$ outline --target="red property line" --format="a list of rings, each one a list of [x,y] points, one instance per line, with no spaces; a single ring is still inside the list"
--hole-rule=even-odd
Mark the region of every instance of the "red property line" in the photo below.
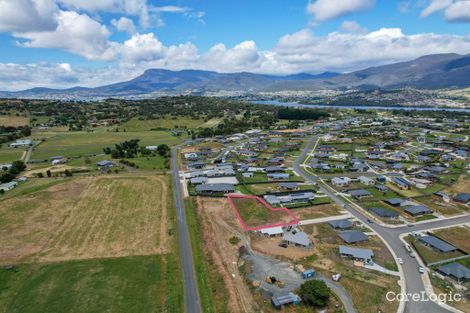
[[[255,196],[235,194],[227,194],[227,198],[242,227],[244,231],[255,231],[267,228],[274,227],[283,227],[291,225],[296,225],[299,223],[299,219],[288,209],[284,207],[274,208],[270,205],[262,198]],[[273,212],[279,211],[283,211],[289,215],[292,219],[292,222],[282,223],[275,223],[252,227],[247,226],[243,219],[241,217],[232,199],[234,198],[243,199],[254,199],[258,201]]]

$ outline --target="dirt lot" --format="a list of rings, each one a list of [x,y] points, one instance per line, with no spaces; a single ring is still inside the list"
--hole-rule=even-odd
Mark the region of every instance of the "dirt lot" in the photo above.
[[[11,115],[13,116],[7,116],[3,115],[1,116],[0,117],[0,126],[8,126],[17,127],[27,125],[29,124],[29,118],[25,117],[17,116]]]
[[[257,235],[253,235],[251,242],[251,247],[256,251],[260,252],[264,254],[290,259],[295,261],[311,255],[313,254],[313,251],[311,250],[299,247],[289,246],[285,248],[280,247],[279,245],[282,241],[282,237],[278,237],[274,238],[264,237]]]
[[[455,227],[433,231],[435,235],[445,241],[466,252],[466,253],[470,253],[470,227],[460,226],[459,227]]]
[[[234,236],[242,237],[241,228],[226,198],[214,198],[198,197],[196,200],[198,209],[203,221],[203,236],[206,249],[211,252],[212,259],[219,272],[222,276],[226,287],[228,291],[228,307],[231,312],[254,312],[253,306],[256,306],[254,302],[253,297],[242,277],[238,275],[239,253],[239,248],[243,245],[242,242],[236,245],[229,244],[229,239]]]
[[[454,192],[454,193],[463,192],[468,192],[470,189],[470,180],[468,179],[468,175],[461,175],[457,182],[451,187],[446,189],[445,191]]]
[[[132,255],[148,255],[166,252],[166,246],[168,233],[166,221],[167,217],[167,209],[168,183],[167,178],[156,176],[128,177],[124,176],[96,177],[76,178],[70,182],[52,186],[46,189],[4,200],[1,204],[0,213],[0,264],[7,264],[34,261],[53,261],[102,257],[114,257]]]

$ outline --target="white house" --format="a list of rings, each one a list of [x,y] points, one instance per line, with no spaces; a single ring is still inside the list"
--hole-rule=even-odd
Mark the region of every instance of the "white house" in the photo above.
[[[351,179],[348,177],[334,177],[331,181],[331,183],[335,186],[339,187],[343,187],[347,186],[351,183]]]
[[[365,176],[361,176],[359,177],[358,178],[359,182],[363,184],[368,186],[375,185],[375,180],[369,177]]]
[[[13,182],[11,182],[0,184],[0,190],[7,191],[11,190],[17,186],[17,182],[11,181]]]

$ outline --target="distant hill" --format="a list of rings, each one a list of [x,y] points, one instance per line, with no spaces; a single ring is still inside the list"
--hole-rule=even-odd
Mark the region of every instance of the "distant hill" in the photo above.
[[[470,87],[470,54],[465,55],[453,54],[435,54],[421,57],[415,60],[368,68],[350,73],[342,74],[327,72],[315,75],[306,73],[302,73],[283,76],[257,74],[245,72],[235,73],[219,73],[211,71],[195,70],[189,70],[173,71],[161,69],[149,69],[139,76],[129,81],[93,88],[77,87],[63,90],[57,89],[37,88],[16,92],[0,92],[0,97],[110,97],[146,95],[155,92],[167,92],[173,94],[192,92],[203,94],[207,92],[228,91],[242,91],[246,92],[269,91],[334,89],[342,90],[351,89],[391,89],[407,87],[430,89],[457,87]]]

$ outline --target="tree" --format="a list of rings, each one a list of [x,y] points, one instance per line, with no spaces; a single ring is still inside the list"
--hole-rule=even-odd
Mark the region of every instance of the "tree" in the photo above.
[[[18,160],[13,162],[11,167],[9,171],[11,174],[16,175],[18,174],[25,169],[26,169],[26,166],[24,162],[20,160]]]
[[[51,171],[49,170],[46,171],[47,177],[49,177],[49,179],[52,175]]]
[[[165,157],[168,157],[170,152],[170,148],[166,144],[162,144],[158,146],[157,151],[158,154]]]
[[[31,135],[31,130],[30,126],[23,126],[23,128],[21,130],[22,135],[25,137],[27,137]]]
[[[309,280],[304,283],[300,286],[299,295],[305,304],[311,306],[323,308],[327,305],[331,294],[330,290],[325,283],[325,282],[317,280]]]

